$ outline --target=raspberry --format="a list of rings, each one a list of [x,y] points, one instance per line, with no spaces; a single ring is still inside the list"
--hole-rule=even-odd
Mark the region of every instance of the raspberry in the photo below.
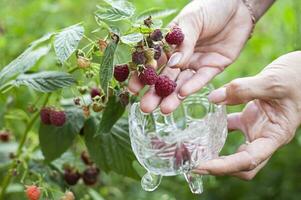
[[[73,169],[68,168],[70,169],[65,169],[64,175],[64,179],[68,185],[72,185],[70,186],[76,185],[81,177],[80,173],[77,170]]]
[[[104,107],[103,105],[97,102],[93,102],[92,106],[92,110],[97,113],[102,111]]]
[[[40,190],[37,186],[33,185],[31,186],[27,186],[25,191],[26,193],[27,198],[30,200],[39,200],[41,195],[41,191]]]
[[[50,114],[52,111],[52,109],[48,107],[45,107],[41,109],[40,114],[40,118],[43,124],[50,125],[51,123],[50,118]]]
[[[177,149],[176,147],[174,158],[175,158],[174,163],[174,165],[175,169],[179,169],[180,168],[188,162],[190,162],[190,157],[191,159],[190,153],[186,146],[184,145],[186,144],[182,144],[178,146],[177,145]]]
[[[83,180],[86,185],[95,185],[97,182],[99,173],[99,169],[95,167],[88,167],[83,173]]]
[[[116,65],[114,69],[114,76],[116,80],[120,82],[124,82],[128,77],[130,72],[129,70],[129,66],[126,64],[122,64],[124,65]]]
[[[93,163],[93,161],[91,160],[89,155],[87,151],[83,151],[81,154],[81,159],[84,163],[84,164],[88,165],[92,165]]]
[[[160,29],[157,29],[153,31],[150,35],[151,40],[156,41],[161,41],[163,39],[163,35]]]
[[[158,76],[155,69],[153,67],[147,66],[146,67],[146,68],[141,71],[138,77],[139,77],[139,80],[145,85],[154,85],[156,82],[158,78]]]
[[[160,75],[162,76],[159,76],[155,85],[155,89],[158,96],[163,97],[169,96],[175,89],[177,84],[173,81],[169,79],[170,78],[164,75]]]
[[[155,60],[159,60],[161,56],[162,52],[162,47],[159,45],[154,45],[154,47],[153,47],[155,51],[154,58]]]
[[[55,126],[60,127],[64,125],[66,121],[66,113],[64,111],[52,110],[50,113],[50,120],[51,124]]]
[[[10,133],[7,131],[1,131],[0,134],[0,141],[4,142],[8,142],[10,139]]]
[[[77,59],[77,63],[80,69],[81,67],[82,69],[90,67],[91,63],[92,62],[88,59],[82,56],[79,56]]]
[[[75,196],[74,195],[71,191],[67,191],[64,195],[60,200],[75,200]]]
[[[177,26],[176,26],[172,28],[170,32],[166,35],[165,39],[168,44],[173,45],[178,45],[182,44],[183,40],[184,42],[184,37],[185,37],[181,29]]]
[[[92,88],[90,92],[90,95],[92,99],[96,97],[97,96],[101,96],[101,90],[95,87],[96,88]]]
[[[132,58],[133,63],[138,64],[136,65],[144,64],[146,63],[146,59],[144,51],[138,50],[134,52],[133,51]]]

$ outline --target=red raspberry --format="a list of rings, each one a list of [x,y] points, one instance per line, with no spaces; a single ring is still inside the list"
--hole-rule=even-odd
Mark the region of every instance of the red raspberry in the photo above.
[[[83,173],[83,180],[86,185],[95,185],[97,182],[98,181],[99,169],[95,167],[88,167]]]
[[[155,51],[154,58],[155,60],[159,60],[161,56],[162,52],[162,47],[159,45],[154,45],[154,47],[153,47]]]
[[[176,26],[172,28],[170,32],[166,35],[165,39],[168,44],[173,45],[181,45],[184,40],[184,36],[185,37],[181,29],[177,26]]]
[[[7,131],[1,131],[0,134],[0,141],[4,142],[8,142],[10,139],[10,133]]]
[[[50,113],[50,120],[51,124],[55,126],[60,127],[64,125],[66,121],[66,113],[63,111],[52,110]]]
[[[92,99],[97,96],[101,96],[101,90],[95,87],[96,88],[92,88],[90,92],[90,95]]]
[[[169,77],[165,76],[166,75],[163,75],[159,76],[155,85],[155,89],[158,96],[163,97],[169,96],[175,89],[177,85],[174,81],[170,80]]]
[[[33,185],[31,186],[27,186],[25,191],[26,193],[27,198],[30,200],[39,200],[41,195],[41,191],[40,190],[37,186]]]
[[[129,70],[129,66],[126,64],[122,64],[124,65],[116,65],[114,69],[114,76],[116,80],[120,82],[124,82],[128,77],[130,72]]]
[[[77,170],[73,169],[65,169],[64,175],[64,179],[68,185],[72,185],[70,186],[76,185],[81,177],[81,175]]]
[[[145,52],[141,50],[138,50],[132,53],[132,59],[133,63],[137,64],[138,65],[147,63],[146,62]]]
[[[139,80],[145,85],[154,85],[156,82],[158,78],[158,76],[155,69],[154,68],[150,66],[146,66],[146,68],[141,71],[139,75]]]
[[[40,114],[40,118],[43,124],[50,125],[51,123],[50,118],[50,114],[52,111],[52,109],[48,107],[45,107],[41,109]]]
[[[163,35],[160,29],[157,29],[153,31],[150,35],[151,40],[156,41],[161,41],[163,39]]]

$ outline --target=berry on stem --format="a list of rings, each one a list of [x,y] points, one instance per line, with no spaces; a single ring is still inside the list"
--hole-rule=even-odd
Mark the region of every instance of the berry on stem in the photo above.
[[[166,97],[170,95],[175,89],[177,84],[174,81],[170,80],[168,76],[164,75],[160,75],[157,80],[155,86],[155,90],[157,95],[161,97]]]
[[[151,40],[156,41],[161,41],[163,39],[163,35],[160,29],[157,29],[153,31],[150,35]]]
[[[77,61],[78,67],[84,69],[90,67],[91,63],[91,62],[88,58],[81,56],[80,55],[77,59]]]
[[[7,131],[1,131],[0,134],[0,141],[4,142],[8,142],[10,139],[10,133]]]
[[[40,191],[39,187],[38,187],[34,185],[30,186],[26,186],[26,190],[25,190],[27,198],[30,200],[39,200],[41,195],[41,191]]]
[[[165,39],[168,44],[173,45],[181,45],[184,40],[184,36],[185,37],[180,27],[176,26],[172,28],[170,32],[166,35]]]
[[[136,51],[132,53],[132,59],[133,63],[138,64],[136,65],[144,64],[146,63],[146,59],[145,54],[143,50],[136,50]]]
[[[81,177],[80,173],[76,170],[71,168],[67,169],[65,169],[64,175],[64,179],[68,185],[72,185],[70,186],[76,185]]]
[[[99,173],[99,169],[93,166],[90,166],[92,167],[88,167],[83,173],[83,176],[82,177],[85,184],[91,186],[91,185],[95,185],[97,182]]]
[[[153,47],[155,52],[154,57],[155,60],[159,60],[162,54],[162,47],[161,46],[157,44],[158,45],[154,45],[154,47]]]
[[[95,87],[91,89],[90,94],[90,95],[92,99],[96,97],[97,96],[101,96],[101,90],[98,88]]]
[[[50,114],[52,111],[52,109],[48,107],[45,107],[41,109],[40,114],[40,118],[42,123],[48,125],[52,124],[51,123],[50,118]]]
[[[50,120],[51,124],[55,126],[60,127],[64,125],[66,121],[66,113],[64,111],[56,110],[52,110],[50,113]]]
[[[138,75],[140,81],[145,85],[154,85],[156,82],[158,78],[158,76],[155,69],[152,67],[148,65],[139,73],[139,77]]]
[[[124,82],[128,77],[130,72],[129,67],[127,64],[123,64],[121,65],[116,65],[114,69],[114,78],[118,81],[120,82]]]

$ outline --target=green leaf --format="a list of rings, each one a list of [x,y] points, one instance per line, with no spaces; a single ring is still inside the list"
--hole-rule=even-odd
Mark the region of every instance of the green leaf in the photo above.
[[[120,38],[123,43],[132,45],[133,44],[137,43],[143,40],[143,34],[139,33],[134,33],[127,35],[123,36]]]
[[[109,22],[113,22],[122,20],[127,19],[130,17],[130,16],[120,10],[113,8],[109,8],[111,9],[106,9],[101,12],[98,12],[95,16],[101,20]]]
[[[130,17],[131,16],[135,13],[135,8],[133,4],[128,1],[124,1],[118,0],[120,1],[112,0],[104,0],[105,2],[114,8],[118,10],[126,15]]]
[[[33,89],[37,91],[46,93],[55,91],[56,90],[63,88],[68,87],[72,85],[76,82],[74,78],[69,74],[64,72],[50,71],[44,71],[46,72],[41,72],[33,74],[23,74],[18,77],[17,78],[13,83],[16,86],[24,85]]]
[[[71,26],[64,29],[59,33],[55,36],[54,45],[55,52],[57,56],[61,63],[65,62],[74,52],[77,49],[78,45],[84,34],[84,28],[80,24],[76,24],[76,25]]]
[[[85,119],[82,110],[77,108],[74,108],[65,110],[67,116],[67,120],[64,126],[60,127],[56,127],[48,125],[41,123],[39,130],[39,139],[42,152],[45,158],[45,162],[50,162],[61,156],[72,144],[76,136],[84,125],[84,121]]]
[[[50,32],[52,33],[48,33],[43,36],[40,38],[36,40],[30,44],[31,47],[35,47],[40,44],[45,42],[51,39],[52,36],[56,34],[55,32]]]
[[[168,9],[156,8],[152,8],[150,9],[145,11],[141,13],[137,16],[137,21],[142,21],[146,19],[150,16],[152,16],[153,19],[157,19],[164,18],[173,14],[177,12],[177,10],[175,9]]]
[[[114,56],[117,46],[118,41],[114,40],[112,40],[108,45],[104,52],[104,53],[100,67],[100,70],[99,74],[100,78],[100,85],[107,97],[109,84],[112,79],[113,75],[113,68],[114,60]]]
[[[122,116],[125,110],[125,108],[120,102],[116,96],[111,96],[113,97],[110,97],[105,109],[103,112],[102,118],[100,124],[98,132],[98,134],[101,134],[110,132],[110,131],[114,125]]]
[[[8,80],[12,77],[18,74],[26,72],[28,70],[35,65],[38,60],[49,52],[50,48],[51,47],[42,47],[35,49],[31,47],[27,49],[19,56],[9,64],[5,67],[4,67],[0,73],[0,85],[2,85]]]
[[[122,119],[117,122],[112,129],[111,132],[102,134],[95,136],[97,131],[98,124],[98,120],[94,118],[90,118],[86,123],[84,128],[85,142],[90,155],[92,159],[100,168],[106,172],[114,171],[119,174],[130,177],[135,179],[139,179],[139,176],[133,166],[133,161],[136,159],[132,151],[129,137],[128,132],[128,123],[126,119]]]

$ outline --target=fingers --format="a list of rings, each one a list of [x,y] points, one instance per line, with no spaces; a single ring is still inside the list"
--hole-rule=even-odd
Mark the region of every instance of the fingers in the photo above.
[[[220,73],[220,70],[218,68],[208,67],[202,67],[197,71],[195,75],[184,84],[183,85],[180,89],[179,91],[179,95],[184,98],[196,92],[206,85],[209,82],[218,74]]]
[[[238,130],[242,130],[243,128],[243,124],[241,122],[241,113],[231,113],[233,114],[229,114],[227,118],[228,130],[231,131]]]
[[[279,85],[276,80],[275,76],[270,74],[260,74],[254,77],[240,78],[232,81],[228,84],[223,87],[216,90],[211,93],[208,97],[211,102],[215,103],[233,105],[245,103],[255,99],[262,99],[264,100],[282,97],[286,92],[278,89],[277,88],[277,84]]]
[[[253,170],[266,160],[279,148],[279,144],[275,143],[275,141],[269,138],[260,138],[255,140],[251,143],[247,145],[243,151],[221,158],[215,159],[202,164],[195,169],[194,172],[201,174],[224,175],[229,175],[240,172]]]
[[[179,98],[178,93],[178,92],[182,85],[190,79],[194,74],[195,73],[191,70],[183,70],[179,75],[176,82],[177,84],[177,86],[175,90],[172,94],[167,97],[163,99],[160,105],[161,111],[164,114],[168,114],[174,111],[180,104],[182,100]]]
[[[154,110],[159,106],[162,99],[162,98],[157,95],[155,91],[155,87],[153,85],[149,90],[142,98],[140,103],[140,107],[143,112],[148,113],[152,112]],[[180,70],[178,69],[173,69],[166,67],[165,67],[162,73],[162,74],[167,76],[172,80],[176,80],[179,74],[180,74]]]

